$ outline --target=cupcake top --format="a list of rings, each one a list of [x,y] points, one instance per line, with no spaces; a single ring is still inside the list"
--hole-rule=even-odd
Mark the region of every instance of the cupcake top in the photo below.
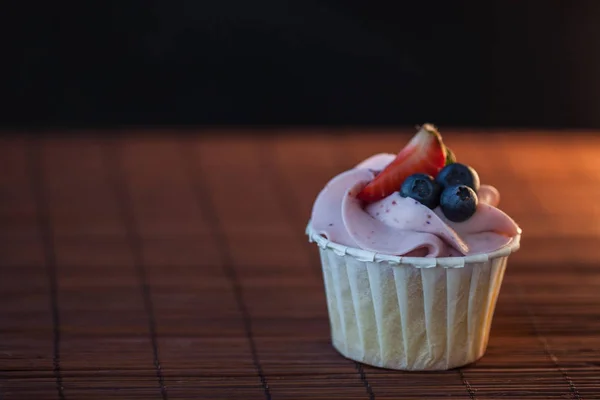
[[[402,150],[397,155],[381,153],[368,158],[353,168],[334,177],[319,194],[314,204],[310,223],[313,231],[338,244],[393,256],[430,257],[458,257],[492,252],[510,244],[521,231],[518,225],[506,214],[497,208],[500,198],[499,192],[492,186],[480,184],[477,172],[467,165],[456,162],[454,155],[444,144],[440,134],[433,125],[425,124]]]

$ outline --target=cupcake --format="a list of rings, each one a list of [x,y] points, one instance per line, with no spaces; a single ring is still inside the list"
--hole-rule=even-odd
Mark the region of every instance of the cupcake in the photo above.
[[[331,179],[316,198],[307,231],[310,240],[318,245],[321,258],[333,346],[345,357],[371,366],[402,370],[446,370],[472,363],[485,354],[493,315],[509,254],[519,249],[521,229],[510,217],[498,208],[500,196],[495,187],[481,184],[477,172],[470,166],[457,162],[433,125],[425,124],[398,154],[377,154]]]

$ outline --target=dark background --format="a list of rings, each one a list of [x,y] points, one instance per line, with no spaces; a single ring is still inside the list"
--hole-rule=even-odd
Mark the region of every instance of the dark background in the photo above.
[[[278,0],[146,1],[13,1],[1,6],[2,46],[0,92],[2,99],[0,122],[4,128],[24,127],[150,125],[383,125],[404,126],[430,121],[442,126],[496,126],[566,128],[600,128],[600,1],[383,1]]]

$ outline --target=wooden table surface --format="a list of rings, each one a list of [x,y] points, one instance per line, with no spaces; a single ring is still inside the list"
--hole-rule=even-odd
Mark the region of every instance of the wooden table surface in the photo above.
[[[243,135],[221,133],[196,135],[165,131],[158,134],[130,134],[28,137],[6,136],[0,139],[0,399],[7,399],[432,399],[600,399],[600,138],[592,134],[493,134],[444,132],[444,138],[461,161],[475,166],[484,182],[497,186],[502,194],[501,207],[519,222],[524,231],[521,250],[510,259],[492,327],[487,353],[478,363],[461,369],[432,373],[408,373],[372,368],[344,359],[330,346],[328,319],[317,249],[308,243],[303,231],[315,196],[328,179],[375,152],[397,152],[410,136],[395,132],[329,134]]]

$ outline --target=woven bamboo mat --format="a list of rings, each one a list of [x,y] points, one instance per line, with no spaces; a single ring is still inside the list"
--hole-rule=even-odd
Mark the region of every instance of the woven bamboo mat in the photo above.
[[[315,196],[329,178],[377,151],[396,151],[409,137],[401,134],[289,135],[275,136],[187,135],[165,132],[161,135],[142,135],[24,138],[2,138],[0,145],[0,399],[432,399],[587,399],[600,398],[600,151],[600,139],[590,135],[477,134],[445,132],[445,139],[461,160],[475,166],[484,182],[494,184],[502,193],[501,207],[517,220],[524,229],[521,251],[511,258],[497,307],[486,356],[475,364],[461,369],[436,373],[404,373],[362,366],[339,356],[330,345],[326,305],[317,251],[302,234]]]

